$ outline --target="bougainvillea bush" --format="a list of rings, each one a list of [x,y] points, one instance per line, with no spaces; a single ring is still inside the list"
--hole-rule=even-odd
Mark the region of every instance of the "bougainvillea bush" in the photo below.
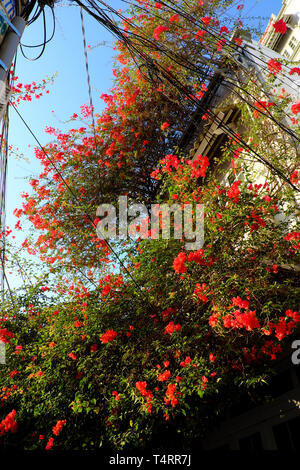
[[[44,168],[39,180],[31,179],[32,194],[25,194],[23,206],[14,212],[19,219],[14,229],[20,229],[23,220],[31,221],[34,228],[22,248],[43,262],[39,276],[34,272],[28,282],[27,268],[7,245],[7,263],[23,272],[24,286],[16,291],[9,290],[1,307],[0,339],[6,343],[6,364],[1,366],[0,414],[0,446],[4,449],[53,450],[142,449],[152,445],[158,450],[170,446],[189,449],[206,433],[214,419],[245,390],[257,396],[270,377],[276,360],[297,330],[300,320],[297,302],[299,291],[296,280],[300,233],[297,221],[296,186],[298,182],[297,155],[295,148],[283,134],[277,147],[273,145],[274,127],[266,125],[269,109],[275,105],[278,122],[289,106],[294,134],[299,135],[297,116],[300,110],[287,95],[272,97],[272,102],[253,100],[252,109],[244,102],[238,103],[243,133],[227,139],[218,162],[199,154],[193,160],[177,145],[183,130],[183,118],[188,120],[194,105],[181,108],[175,93],[171,102],[167,84],[155,85],[144,78],[120,43],[121,64],[114,70],[116,85],[111,94],[103,96],[108,108],[96,119],[96,128],[80,125],[66,133],[47,128],[54,140],[43,149],[36,149],[36,154]],[[130,201],[171,204],[204,204],[205,240],[203,248],[187,251],[184,240],[175,239],[172,229],[170,240],[145,238],[106,242],[97,236],[96,208],[101,203],[115,203],[120,195],[127,195]],[[156,17],[165,4],[138,2],[144,9],[143,16],[134,19],[155,42],[163,33],[175,49],[176,24],[185,21],[174,13],[168,27]],[[264,171],[263,180],[254,173],[249,145],[278,169],[289,168],[284,181],[271,171]],[[225,35],[228,28],[219,24],[213,15],[217,2],[210,2],[208,9],[200,2],[186,2],[206,27],[211,22]],[[209,82],[201,82],[178,66],[178,73],[185,84],[195,88],[201,101]],[[233,184],[225,184],[216,170],[220,163],[234,178]],[[82,117],[88,120],[93,110],[83,105]],[[206,48],[205,33],[193,35]],[[163,58],[167,67],[175,66],[170,59]],[[216,52],[224,46],[219,37]],[[187,35],[190,23],[182,23]],[[290,152],[287,166],[286,149]]]

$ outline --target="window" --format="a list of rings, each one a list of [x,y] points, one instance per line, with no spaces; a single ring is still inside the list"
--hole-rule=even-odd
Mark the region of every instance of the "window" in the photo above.
[[[277,425],[273,426],[273,432],[276,444],[278,450],[294,449],[298,449],[300,445],[300,431],[299,433],[300,425],[300,416],[293,419],[282,423]]]
[[[262,435],[258,432],[255,433],[239,440],[239,449],[242,450],[261,450],[263,449],[261,436]]]
[[[288,51],[286,50],[285,50],[282,55],[284,56],[282,57],[290,58],[290,55]]]
[[[294,50],[297,44],[296,38],[294,37],[292,37],[288,44],[291,49]]]

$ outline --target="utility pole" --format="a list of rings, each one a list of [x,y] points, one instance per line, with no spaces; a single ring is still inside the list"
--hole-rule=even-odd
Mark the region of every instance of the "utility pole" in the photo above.
[[[26,20],[21,16],[15,16],[11,21],[5,14],[3,8],[0,11],[1,21],[5,23],[7,29],[0,46],[0,122],[3,118],[2,133],[0,143],[0,233],[5,232],[5,195],[7,159],[8,118],[7,115],[7,104],[11,94],[10,88],[8,84],[8,75],[22,35],[26,25]],[[0,264],[0,283],[1,301],[4,302],[5,267],[5,237],[3,234],[0,238],[1,257]]]

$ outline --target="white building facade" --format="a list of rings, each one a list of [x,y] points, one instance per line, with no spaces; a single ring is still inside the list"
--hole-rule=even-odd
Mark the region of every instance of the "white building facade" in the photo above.
[[[289,61],[296,62],[300,61],[300,0],[283,0],[283,5],[278,15],[272,14],[268,25],[260,41],[260,43],[277,52]],[[284,34],[277,32],[272,25],[280,20],[282,20],[286,23],[287,29]]]

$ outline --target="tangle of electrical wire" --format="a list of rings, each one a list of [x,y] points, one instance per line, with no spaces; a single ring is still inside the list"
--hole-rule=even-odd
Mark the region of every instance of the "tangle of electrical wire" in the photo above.
[[[148,51],[162,52],[176,63],[182,66],[182,61],[176,52],[168,50],[165,45],[158,44],[148,38],[131,31],[131,37],[112,20],[106,12],[108,9],[113,14],[117,16],[123,21],[129,22],[120,12],[107,5],[104,1],[100,0],[97,2],[105,7],[105,11],[97,6],[93,0],[87,0],[87,4],[94,8],[97,13],[91,10],[79,0],[75,0],[78,4],[92,15],[99,22],[103,25],[119,40],[121,40],[129,52],[133,60],[140,70],[144,67],[148,72],[144,75],[148,80],[156,84],[158,79],[161,83],[166,81],[179,91],[183,97],[193,103],[196,108],[201,110],[215,120],[226,132],[229,136],[236,137],[230,128],[220,120],[213,110],[204,109],[200,101],[196,100],[190,95],[190,91],[185,84],[180,83],[176,76],[164,68],[160,63],[153,60],[140,46],[147,47]],[[236,140],[246,148],[251,151],[252,156],[265,165],[280,178],[290,185],[295,191],[300,191],[281,170],[277,168],[253,149],[239,136]],[[194,73],[198,73],[205,79],[212,75],[212,72],[224,74],[224,72],[211,64],[209,59],[205,60],[203,56],[199,60],[206,65],[205,72],[197,65],[191,63],[185,58],[185,67]],[[276,120],[268,109],[264,114],[296,141],[300,141],[299,137],[289,128],[282,123]],[[172,12],[176,11],[190,21],[191,20],[194,27],[197,22],[184,11],[181,10],[170,0]],[[234,90],[237,88],[244,90],[239,84],[228,81],[228,72],[226,71],[227,80],[223,83]],[[244,48],[233,43],[228,43],[230,48],[234,51],[240,53]],[[216,33],[201,23],[201,28],[214,37]],[[255,109],[254,105],[239,94],[239,98]],[[246,52],[255,59],[263,60],[251,52]],[[258,101],[256,97],[247,92],[254,101]],[[169,6],[164,2],[160,2],[162,5]],[[139,64],[137,59],[142,60],[142,64]]]
[[[56,26],[55,22],[54,7],[50,5],[50,9],[52,14],[53,25],[52,32],[49,38],[47,40],[47,25],[45,12],[44,8],[41,8],[39,15],[37,15],[36,20],[42,13],[43,19],[43,42],[39,44],[29,45],[20,43],[20,47],[22,54],[27,60],[34,61],[38,60],[43,54],[45,50],[47,44],[54,38]],[[26,55],[24,51],[23,47],[30,48],[36,48],[41,47],[42,49],[40,53],[34,58],[31,58]]]

